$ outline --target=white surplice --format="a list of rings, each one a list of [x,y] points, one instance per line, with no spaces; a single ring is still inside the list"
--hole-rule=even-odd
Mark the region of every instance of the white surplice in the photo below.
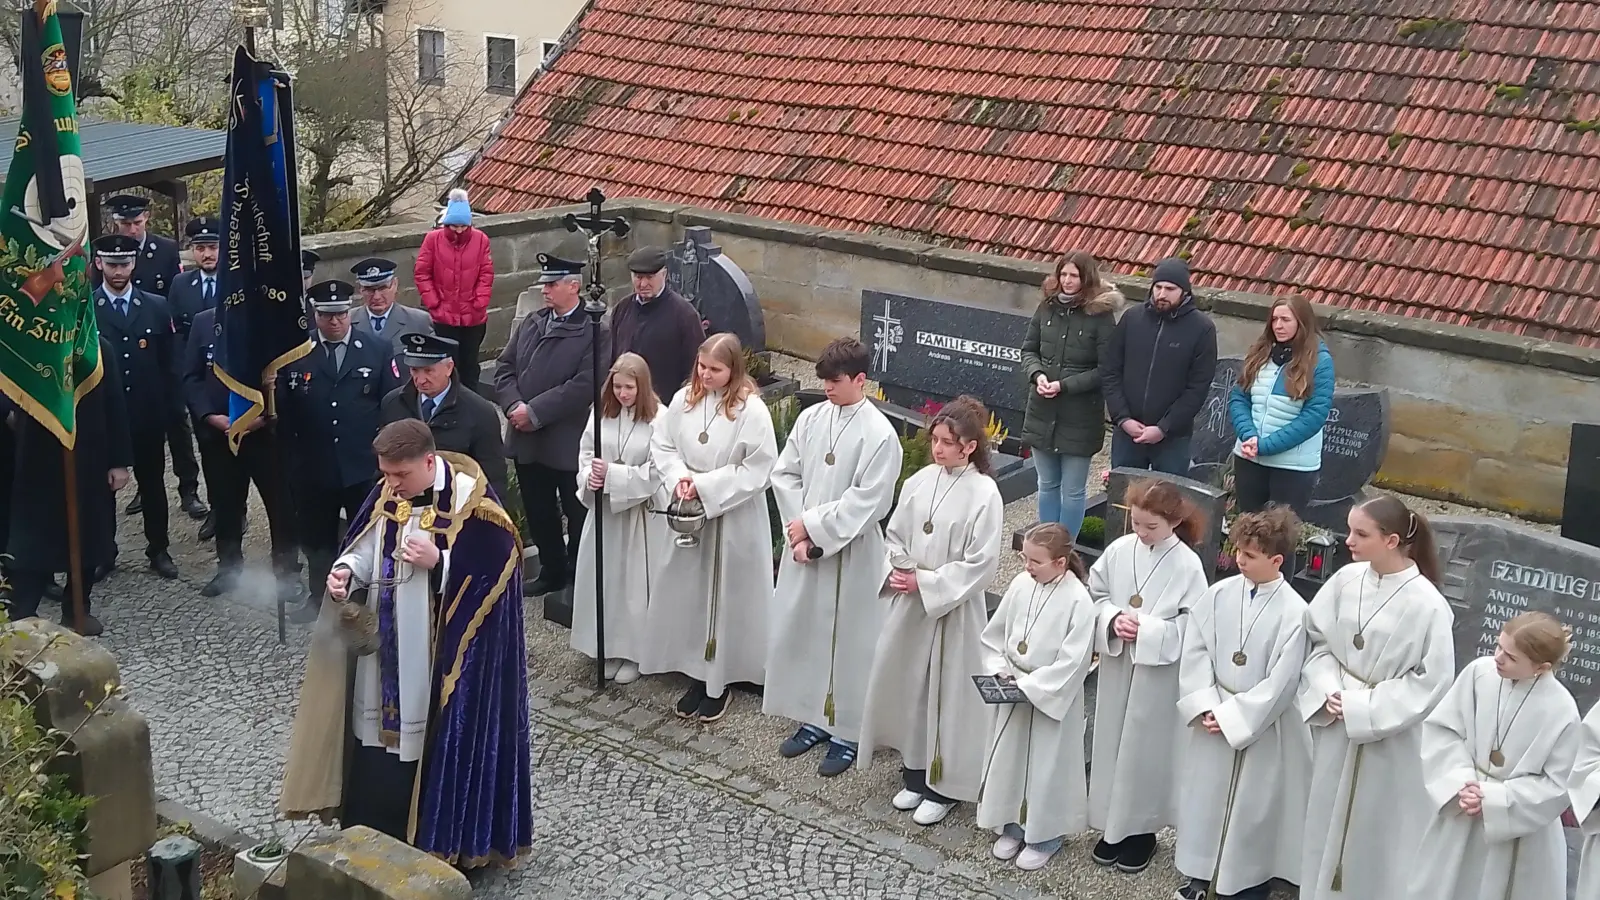
[[[873,402],[865,399],[847,408],[829,402],[811,406],[799,415],[771,477],[782,524],[800,518],[813,544],[824,552],[822,558],[799,564],[788,551],[782,557],[774,601],[772,638],[767,660],[763,712],[815,726],[845,741],[858,740],[871,660],[886,608],[878,595],[890,571],[880,523],[890,512],[903,455],[897,432]]]
[[[1499,676],[1492,657],[1479,657],[1468,664],[1420,729],[1425,788],[1435,810],[1411,864],[1407,900],[1565,900],[1567,850],[1560,816],[1569,804],[1568,788],[1582,728],[1575,701],[1553,675],[1513,682]],[[1459,809],[1458,792],[1471,781],[1482,787],[1481,816],[1468,816]],[[1503,764],[1495,765],[1497,748]]]
[[[589,487],[589,477],[595,456],[593,424],[585,425],[580,441],[577,480],[578,498],[590,511],[582,528],[575,576],[570,647],[593,658],[596,651],[595,587],[596,579],[594,536],[597,520],[603,525],[605,576],[605,650],[608,658],[639,661],[651,642],[646,628],[651,586],[651,566],[659,565],[665,555],[666,525],[649,511],[649,501],[661,494],[661,481],[650,456],[652,423],[636,420],[633,408],[622,408],[618,417],[601,419],[602,456],[607,462],[603,509],[595,512],[595,494]]]
[[[1096,651],[1100,653],[1090,777],[1090,826],[1103,832],[1105,841],[1115,844],[1132,835],[1153,833],[1175,823],[1175,778],[1184,729],[1177,712],[1179,666],[1186,613],[1208,588],[1204,568],[1197,554],[1174,534],[1151,548],[1130,533],[1113,541],[1090,571],[1089,591],[1097,606]],[[1110,629],[1119,612],[1137,616],[1140,633],[1130,646]],[[1136,594],[1142,599],[1136,608],[1131,601]]]
[[[1402,898],[1415,859],[1414,852],[1433,808],[1424,791],[1420,754],[1421,724],[1446,692],[1455,673],[1451,610],[1446,599],[1413,565],[1393,575],[1378,576],[1365,561],[1341,567],[1307,607],[1306,623],[1310,646],[1296,701],[1300,715],[1313,727],[1313,768],[1303,844],[1300,900]],[[1340,692],[1344,717],[1335,721],[1324,708],[1329,695]],[[1341,891],[1333,888],[1336,871],[1340,875]],[[1358,630],[1364,647],[1354,647]]]
[[[1301,841],[1311,766],[1310,733],[1293,704],[1306,654],[1305,601],[1283,578],[1257,586],[1238,574],[1214,584],[1189,611],[1180,666],[1178,716],[1189,727],[1182,760],[1178,802],[1176,867],[1184,876],[1216,882],[1217,894],[1228,897],[1277,877],[1293,883],[1299,879]],[[1207,711],[1214,715],[1222,733],[1211,735],[1199,721]]]
[[[875,748],[898,749],[906,769],[926,770],[929,789],[951,799],[972,801],[977,799],[985,754],[984,727],[988,712],[970,676],[984,673],[981,638],[987,623],[985,589],[998,569],[1004,526],[1004,505],[995,481],[970,466],[952,471],[931,464],[906,480],[885,536],[891,567],[916,570],[918,591],[900,595],[884,585],[879,601],[888,607],[870,669],[861,740],[860,766],[869,768]]]
[[[432,694],[432,605],[430,572],[396,559],[395,578],[404,579],[394,586],[393,620],[397,654],[397,684],[399,695],[400,732],[397,745],[386,748],[405,762],[416,762],[422,755]],[[368,747],[384,746],[381,733],[382,690],[378,653],[358,657],[352,693],[351,723],[355,737]],[[332,565],[348,567],[352,573],[352,588],[378,583],[384,558],[380,544],[385,520],[379,517],[374,526],[364,531]],[[432,542],[432,535],[420,527],[422,515],[432,507],[418,506],[412,509],[410,518],[399,530],[394,549],[403,548],[408,537],[419,536]],[[453,511],[459,511],[471,496],[475,481],[466,473],[454,472]],[[438,463],[433,488],[436,496],[445,486],[447,465]],[[448,580],[449,550],[442,550],[438,566],[441,584]],[[376,609],[379,588],[371,587],[368,602]]]
[[[740,403],[731,422],[720,410],[721,392],[710,392],[692,408],[686,408],[687,386],[662,406],[653,430],[651,456],[669,497],[682,477],[692,477],[707,518],[696,547],[680,547],[668,540],[652,591],[648,620],[651,643],[639,661],[642,673],[679,672],[706,683],[709,696],[720,696],[728,683],[763,683],[773,586],[771,526],[764,496],[778,455],[770,412],[756,393]]]
[[[1600,900],[1600,703],[1596,703],[1583,717],[1575,761],[1569,783],[1569,804],[1579,822],[1584,838],[1583,848],[1577,883],[1576,900]]]
[[[1083,689],[1093,655],[1096,610],[1085,585],[1070,571],[1049,584],[1041,584],[1024,571],[1014,578],[982,636],[985,672],[1012,676],[1028,702],[990,705],[985,770],[976,817],[977,826],[999,830],[1010,824],[1022,825],[1026,842],[1037,844],[1087,829],[1088,803],[1084,753],[1086,718]]]

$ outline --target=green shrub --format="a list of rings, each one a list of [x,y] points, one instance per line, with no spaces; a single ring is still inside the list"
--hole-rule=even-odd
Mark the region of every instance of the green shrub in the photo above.
[[[1103,518],[1092,516],[1086,516],[1083,521],[1077,539],[1078,543],[1089,546],[1104,546],[1106,524]]]

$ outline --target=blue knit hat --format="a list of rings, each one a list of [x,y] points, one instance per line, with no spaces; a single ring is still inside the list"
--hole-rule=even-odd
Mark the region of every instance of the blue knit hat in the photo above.
[[[439,224],[448,226],[452,225],[469,226],[472,221],[472,214],[468,199],[468,193],[463,189],[458,188],[450,191],[448,197],[448,203]]]

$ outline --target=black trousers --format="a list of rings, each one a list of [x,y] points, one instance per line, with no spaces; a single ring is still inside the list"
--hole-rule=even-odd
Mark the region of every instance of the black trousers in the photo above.
[[[307,561],[309,590],[312,597],[320,600],[324,592],[324,587],[343,536],[340,527],[341,512],[352,523],[374,483],[370,482],[338,489],[308,487],[295,491],[296,518],[299,539]]]
[[[147,556],[153,558],[169,550],[169,509],[165,483],[166,467],[166,436],[164,432],[151,429],[136,431],[132,434],[134,473],[141,505]]]
[[[1313,495],[1319,471],[1294,471],[1264,466],[1254,461],[1235,456],[1233,461],[1235,500],[1239,512],[1256,512],[1264,509],[1270,504],[1290,507],[1298,514],[1304,515]]]
[[[188,417],[182,417],[167,430],[167,441],[171,456],[171,466],[179,485],[180,497],[198,493],[200,469],[196,459],[193,434]]]
[[[340,821],[341,828],[363,825],[402,841],[406,841],[418,762],[401,762],[399,757],[383,748],[366,747],[352,740],[352,747],[343,794],[344,800]]]
[[[208,426],[200,434],[202,459],[207,463],[206,480],[216,527],[216,542],[219,568],[236,568],[243,564],[242,542],[250,483],[254,483],[267,514],[274,567],[281,575],[298,571],[297,551],[289,506],[281,501],[271,435],[262,430],[244,436],[237,456],[229,449],[225,433]]]
[[[437,323],[433,325],[439,337],[455,340],[459,343],[453,355],[456,370],[462,384],[474,391],[478,389],[481,366],[479,357],[481,345],[486,333],[486,324],[473,326],[457,326]]]
[[[571,578],[578,558],[578,546],[587,510],[578,499],[576,482],[577,470],[565,471],[538,464],[519,464],[516,468],[520,493],[533,541],[538,550],[540,562],[540,579],[564,582]],[[562,524],[563,515],[566,523],[566,537],[563,541]]]
[[[948,804],[958,802],[939,793],[928,786],[926,779],[926,770],[914,770],[902,766],[902,781],[904,789],[920,794],[926,799],[939,804]]]
[[[7,575],[11,583],[10,618],[14,620],[36,616],[46,589],[54,583],[54,573],[31,570],[8,569]],[[71,626],[74,618],[71,583],[63,593],[61,623]],[[84,610],[86,615],[91,613],[92,573],[86,570],[79,580],[84,586]]]

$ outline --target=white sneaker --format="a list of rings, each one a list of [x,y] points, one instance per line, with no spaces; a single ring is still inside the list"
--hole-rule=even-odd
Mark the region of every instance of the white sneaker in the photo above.
[[[930,826],[939,823],[955,808],[956,803],[943,804],[924,799],[917,808],[913,816],[913,820],[917,825]]]
[[[1008,861],[1016,857],[1023,846],[1023,840],[1007,835],[1003,835],[993,844],[992,853],[996,859]]]
[[[624,660],[611,680],[620,685],[630,684],[638,680],[640,673],[639,665],[635,662]]]
[[[1042,868],[1053,858],[1054,852],[1045,852],[1028,845],[1017,855],[1015,864],[1019,870],[1034,871]]]
[[[622,662],[620,659],[608,659],[605,664],[604,669],[604,674],[607,681],[615,680]]]
[[[903,789],[894,796],[891,803],[895,809],[902,811],[911,811],[917,809],[923,801],[920,793],[914,791]]]

